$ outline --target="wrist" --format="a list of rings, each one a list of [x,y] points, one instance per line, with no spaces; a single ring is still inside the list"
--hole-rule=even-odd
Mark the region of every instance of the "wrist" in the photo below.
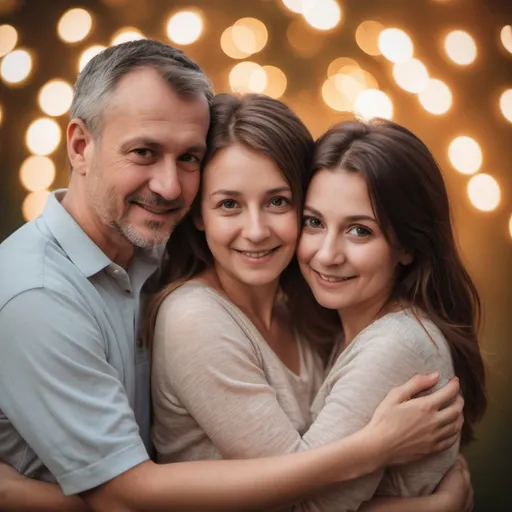
[[[363,438],[363,443],[365,443],[371,456],[372,472],[385,467],[388,466],[392,456],[392,451],[389,443],[382,434],[381,431],[370,424],[369,424],[360,431],[360,433]]]

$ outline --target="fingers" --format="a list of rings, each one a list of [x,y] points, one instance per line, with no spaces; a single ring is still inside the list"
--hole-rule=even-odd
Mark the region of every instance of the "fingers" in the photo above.
[[[435,443],[433,450],[434,454],[436,452],[440,452],[448,449],[454,445],[455,443],[459,441],[460,437],[458,433],[447,437],[441,438]]]
[[[448,404],[452,402],[459,394],[460,389],[459,380],[457,377],[454,377],[444,386],[440,389],[434,392],[427,396],[418,399],[426,402],[427,406],[433,410],[439,410],[443,408]]]
[[[463,414],[464,400],[459,394],[454,402],[448,406],[436,412],[436,420],[440,426],[447,425],[456,421],[460,419],[463,421]]]
[[[391,390],[387,397],[399,403],[409,400],[415,395],[430,388],[436,384],[439,379],[439,372],[436,372],[429,375],[416,375],[410,379],[404,384]]]

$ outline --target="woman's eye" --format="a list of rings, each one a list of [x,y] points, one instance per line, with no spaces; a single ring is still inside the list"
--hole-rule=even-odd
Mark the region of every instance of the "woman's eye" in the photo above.
[[[370,236],[373,233],[369,229],[363,226],[355,226],[348,232],[351,234],[357,237],[361,238]]]
[[[272,199],[271,198],[270,204],[273,206],[277,207],[281,207],[285,206],[289,204],[289,200],[287,198],[280,196]]]
[[[223,200],[220,204],[221,207],[227,209],[232,209],[236,207],[236,201],[235,201],[231,199],[225,199],[227,200]]]
[[[304,226],[312,228],[318,228],[322,225],[320,220],[316,218],[307,216],[303,218],[303,222]]]

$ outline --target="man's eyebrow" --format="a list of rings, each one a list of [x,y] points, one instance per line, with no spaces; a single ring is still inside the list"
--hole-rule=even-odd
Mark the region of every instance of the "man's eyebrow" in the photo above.
[[[206,152],[206,145],[201,143],[196,143],[186,148],[184,152],[194,153],[203,154]]]

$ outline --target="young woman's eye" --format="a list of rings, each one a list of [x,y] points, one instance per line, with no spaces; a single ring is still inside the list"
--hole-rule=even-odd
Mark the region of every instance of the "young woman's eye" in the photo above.
[[[363,238],[368,237],[372,234],[371,230],[363,226],[354,226],[354,227],[350,229],[349,233],[359,238]]]
[[[305,227],[314,228],[320,228],[322,225],[321,221],[317,218],[308,216],[303,217],[303,224]]]
[[[227,199],[220,202],[219,206],[225,209],[232,209],[236,208],[237,204],[235,200],[229,199]]]
[[[278,208],[286,206],[290,204],[290,202],[287,198],[282,196],[277,196],[279,197],[272,198],[270,201],[270,205],[271,205]]]

